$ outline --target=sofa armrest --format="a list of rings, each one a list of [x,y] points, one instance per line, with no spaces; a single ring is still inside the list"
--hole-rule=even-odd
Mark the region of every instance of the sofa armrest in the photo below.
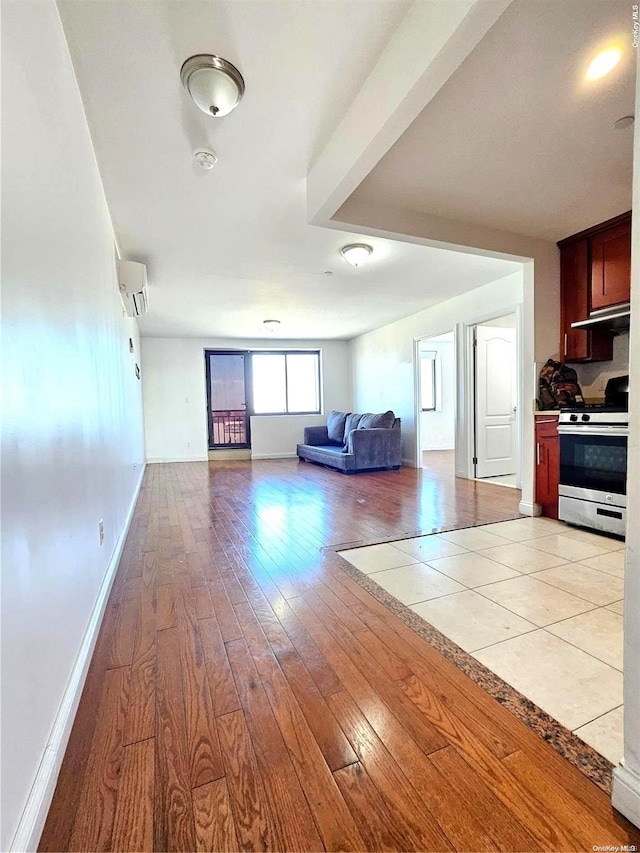
[[[349,434],[347,442],[347,451],[354,454],[357,468],[393,467],[401,465],[402,458],[401,433],[399,428],[387,429],[383,428],[353,429]]]
[[[313,446],[326,445],[330,444],[327,426],[310,426],[304,428],[304,444]]]

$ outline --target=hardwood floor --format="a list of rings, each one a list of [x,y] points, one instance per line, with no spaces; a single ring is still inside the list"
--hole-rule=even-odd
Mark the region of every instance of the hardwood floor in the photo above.
[[[271,462],[186,463],[148,466],[40,846],[42,851],[381,850],[590,850],[593,845],[639,844],[640,833],[612,810],[607,796],[341,570],[341,559],[322,546],[388,538],[515,517],[520,494],[514,490],[453,478],[448,472],[410,470],[348,476],[284,459]]]

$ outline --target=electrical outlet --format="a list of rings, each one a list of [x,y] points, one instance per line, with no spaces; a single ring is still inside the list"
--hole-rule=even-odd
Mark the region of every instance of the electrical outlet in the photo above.
[[[99,541],[101,546],[103,545],[104,541],[104,521],[102,518],[99,522]]]
[[[133,469],[134,471],[137,470],[137,464],[135,461],[133,464]]]

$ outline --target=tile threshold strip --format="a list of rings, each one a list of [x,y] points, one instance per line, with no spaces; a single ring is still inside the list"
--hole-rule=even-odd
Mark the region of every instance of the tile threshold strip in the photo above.
[[[468,529],[476,529],[479,527],[487,527],[493,524],[499,524],[508,521],[525,520],[532,517],[516,514],[505,518],[474,525],[444,527],[431,529],[426,531],[422,530],[418,530],[389,538],[388,536],[365,540],[358,540],[327,546],[323,546],[320,550],[321,553],[338,553],[343,550],[358,548],[381,544],[392,544],[414,538],[426,536],[436,535]]]
[[[368,575],[363,573],[339,555],[340,550],[378,544],[389,544],[418,536],[433,535],[472,527],[451,527],[425,533],[411,533],[391,539],[382,539],[324,547],[322,551],[340,556],[340,568],[437,651],[526,725],[607,794],[611,794],[611,783],[613,764],[607,759],[468,653],[381,587]],[[514,520],[527,517],[518,515],[501,521]]]

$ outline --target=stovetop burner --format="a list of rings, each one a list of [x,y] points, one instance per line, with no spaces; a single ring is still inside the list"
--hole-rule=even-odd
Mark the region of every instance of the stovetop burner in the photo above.
[[[626,429],[628,425],[628,412],[626,408],[601,405],[603,406],[590,406],[561,409],[558,420],[560,432],[565,432],[568,427],[581,429],[601,427],[609,431],[613,429]]]
[[[592,412],[596,412],[627,413],[628,409],[624,406],[614,406],[603,403],[586,404],[582,406],[568,407],[562,407],[560,411],[563,412],[573,413]]]

